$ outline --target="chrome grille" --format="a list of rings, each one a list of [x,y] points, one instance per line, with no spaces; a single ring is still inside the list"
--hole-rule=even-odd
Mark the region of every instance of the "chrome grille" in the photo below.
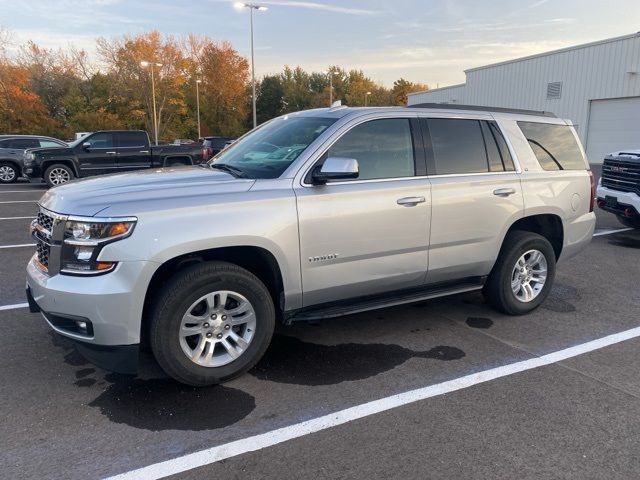
[[[54,230],[57,224],[58,216],[52,212],[50,212],[41,207],[36,218],[31,224],[32,235],[36,242],[36,257],[42,269],[48,272],[51,258],[52,245],[54,244]]]
[[[634,192],[640,194],[640,155],[637,161],[622,159],[620,157],[612,158],[605,158],[603,165],[601,182],[602,186],[616,190],[628,192]]]

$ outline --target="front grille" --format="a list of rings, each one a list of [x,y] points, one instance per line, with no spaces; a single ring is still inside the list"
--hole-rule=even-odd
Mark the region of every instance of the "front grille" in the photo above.
[[[615,159],[609,158],[604,160],[602,171],[602,177],[601,182],[602,186],[616,190],[627,192],[634,192],[640,194],[640,161],[626,160],[621,160],[619,157]]]
[[[37,218],[37,222],[38,224],[49,232],[52,232],[52,230],[54,222],[54,218],[51,216],[41,211],[41,212],[38,213]]]
[[[55,242],[54,235],[54,230],[58,223],[56,214],[49,212],[43,208],[40,208],[35,221],[32,224],[32,233],[36,243],[36,256],[41,268],[45,271],[49,271],[51,256],[52,246]]]
[[[36,249],[38,261],[45,267],[48,267],[49,264],[50,246],[39,240],[36,245]]]

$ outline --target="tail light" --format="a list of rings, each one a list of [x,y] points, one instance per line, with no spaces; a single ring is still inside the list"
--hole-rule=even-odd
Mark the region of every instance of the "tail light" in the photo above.
[[[590,203],[589,212],[593,212],[594,210],[594,205],[596,193],[596,183],[593,171],[589,170],[588,173],[589,173],[590,181]]]
[[[203,147],[201,151],[203,161],[207,161],[208,159],[207,154],[207,150],[209,150],[205,147]]]

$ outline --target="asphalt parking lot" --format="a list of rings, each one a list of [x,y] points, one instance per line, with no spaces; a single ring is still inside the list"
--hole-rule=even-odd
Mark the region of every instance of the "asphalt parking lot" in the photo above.
[[[33,251],[27,229],[44,186],[21,183],[0,187],[0,356],[2,421],[0,425],[0,466],[2,478],[101,478],[131,472],[131,478],[155,478],[177,472],[172,478],[515,478],[636,479],[640,468],[640,404],[639,347],[640,303],[637,286],[640,270],[640,232],[621,228],[614,216],[598,211],[597,235],[584,253],[559,264],[554,290],[542,308],[527,316],[509,317],[496,313],[475,293],[345,317],[316,324],[301,324],[279,329],[265,358],[248,374],[225,385],[204,389],[186,388],[166,378],[149,356],[143,356],[140,375],[135,378],[108,373],[87,363],[67,340],[50,332],[43,319],[24,308],[24,268]],[[377,400],[391,406],[395,395],[413,391],[428,392],[423,398],[370,414],[353,414],[353,408]],[[304,433],[306,423],[325,416],[329,420],[318,431],[280,442],[294,430]],[[542,366],[535,361],[560,351],[569,353]],[[613,334],[628,331],[614,341],[596,343]],[[520,372],[508,370],[515,365],[535,365]],[[198,457],[189,454],[214,448]]]

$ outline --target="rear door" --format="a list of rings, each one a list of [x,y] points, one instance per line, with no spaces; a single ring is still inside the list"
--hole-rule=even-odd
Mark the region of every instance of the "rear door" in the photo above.
[[[148,143],[148,138],[146,133],[141,131],[125,131],[121,132],[117,132],[117,159],[119,171],[127,171],[147,168],[151,168],[151,152]]]
[[[354,126],[340,136],[322,155],[313,168],[318,168],[328,156],[355,158],[359,164],[359,178],[332,182],[322,185],[312,185],[308,174],[296,189],[299,225],[303,296],[304,306],[419,286],[424,282],[428,264],[428,242],[431,211],[430,190],[417,118],[381,118],[372,119]]]
[[[497,124],[489,117],[465,118],[430,118],[421,120],[425,137],[429,173],[432,189],[432,211],[429,259],[428,283],[452,281],[488,275],[498,255],[504,235],[511,224],[523,215],[524,204],[519,175],[504,137]]]
[[[83,142],[74,149],[80,166],[80,175],[82,177],[114,172],[117,167],[117,156],[115,135],[111,132],[98,132],[83,138]]]

